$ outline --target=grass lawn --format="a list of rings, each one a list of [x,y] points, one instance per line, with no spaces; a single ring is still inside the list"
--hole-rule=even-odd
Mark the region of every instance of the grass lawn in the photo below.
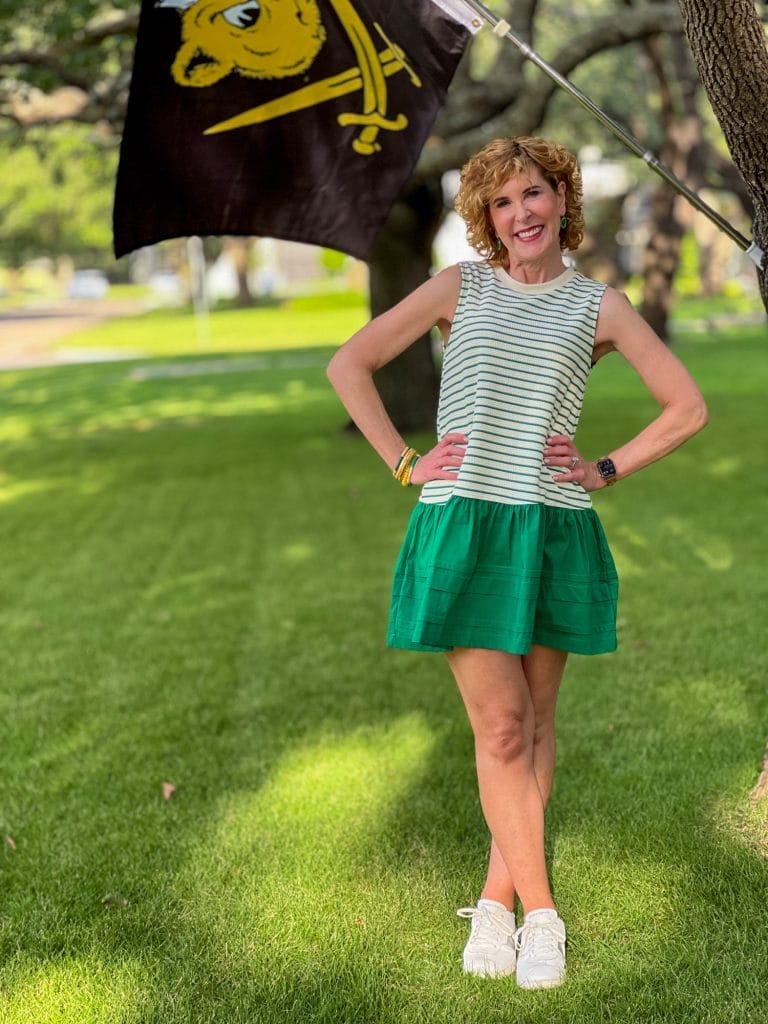
[[[475,792],[471,736],[443,659],[383,648],[390,570],[414,495],[399,488],[362,442],[338,433],[345,418],[324,380],[324,349],[264,353],[262,361],[244,369],[242,355],[179,363],[130,362],[6,373],[0,376],[2,584],[0,675],[0,1020],[4,1024],[514,1024],[764,1024],[768,986],[768,816],[748,801],[768,733],[765,631],[767,508],[764,423],[768,370],[764,337],[733,328],[716,337],[682,339],[678,350],[708,394],[711,426],[675,456],[596,497],[622,576],[620,652],[609,657],[571,659],[559,713],[559,769],[549,815],[549,856],[555,893],[570,930],[569,983],[556,992],[522,993],[511,979],[486,983],[460,974],[466,926],[453,912],[477,898],[487,843]],[[595,456],[632,434],[654,410],[616,357],[596,368],[579,440]]]
[[[248,309],[222,307],[213,309],[207,317],[198,321],[188,307],[156,309],[133,317],[115,319],[66,336],[58,346],[65,349],[95,349],[160,356],[247,351],[264,351],[333,346],[348,337],[367,321],[368,315],[365,299],[355,292],[286,300],[275,305]]]

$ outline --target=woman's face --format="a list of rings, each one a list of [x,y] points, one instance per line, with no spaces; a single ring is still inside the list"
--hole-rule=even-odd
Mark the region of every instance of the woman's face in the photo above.
[[[565,182],[559,183],[557,190],[553,189],[536,165],[530,164],[524,172],[509,179],[493,194],[489,202],[490,219],[496,234],[509,253],[510,263],[537,261],[556,252],[560,256],[560,221],[565,212]]]

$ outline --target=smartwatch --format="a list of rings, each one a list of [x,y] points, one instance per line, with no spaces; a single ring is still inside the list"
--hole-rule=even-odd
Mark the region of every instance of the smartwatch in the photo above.
[[[603,457],[597,460],[596,464],[598,472],[607,486],[614,485],[617,481],[617,473],[615,465],[611,458],[607,457]]]

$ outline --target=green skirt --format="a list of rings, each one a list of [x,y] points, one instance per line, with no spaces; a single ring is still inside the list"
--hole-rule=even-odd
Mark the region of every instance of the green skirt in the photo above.
[[[453,496],[446,504],[416,504],[395,569],[387,642],[390,647],[434,652],[447,651],[457,646],[496,649],[523,655],[536,643],[580,654],[599,654],[615,650],[618,583],[615,566],[599,519],[592,508],[576,510],[535,504],[512,505]]]

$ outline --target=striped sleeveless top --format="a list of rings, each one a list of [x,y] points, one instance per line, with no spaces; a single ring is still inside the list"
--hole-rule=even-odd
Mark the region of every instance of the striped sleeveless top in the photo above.
[[[538,504],[575,509],[590,509],[592,499],[579,485],[554,483],[551,478],[563,470],[547,468],[542,461],[546,438],[552,434],[575,435],[590,367],[600,305],[606,286],[591,280],[570,268],[544,284],[527,285],[513,279],[502,269],[483,262],[460,262],[461,279],[460,292],[443,365],[437,421],[438,437],[457,431],[469,437],[466,454],[455,481],[430,481],[421,488],[420,502],[443,505],[452,496],[511,504]]]

